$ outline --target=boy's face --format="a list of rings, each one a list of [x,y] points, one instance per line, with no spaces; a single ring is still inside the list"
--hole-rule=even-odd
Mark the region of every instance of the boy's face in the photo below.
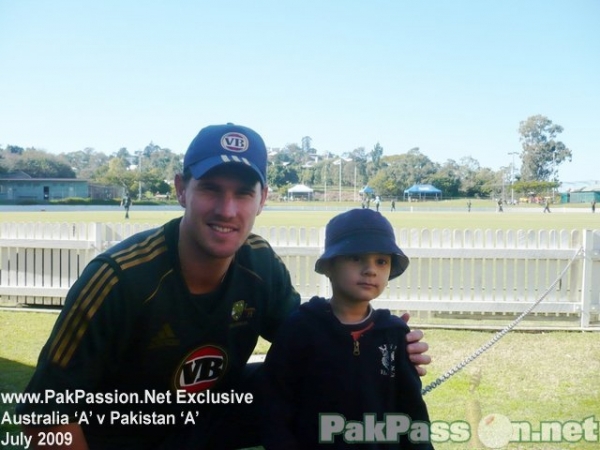
[[[229,258],[242,246],[251,231],[256,217],[262,211],[266,198],[268,188],[262,187],[253,171],[238,164],[224,164],[212,170],[198,180],[192,179],[185,183],[179,178],[175,178],[179,202],[185,209],[183,221],[183,232],[187,241],[195,243],[197,251],[212,258]]]
[[[360,302],[369,301],[379,296],[387,286],[391,269],[391,255],[372,253],[366,254],[339,256],[332,259],[327,263],[326,274],[330,279],[334,296],[338,299],[353,302]]]

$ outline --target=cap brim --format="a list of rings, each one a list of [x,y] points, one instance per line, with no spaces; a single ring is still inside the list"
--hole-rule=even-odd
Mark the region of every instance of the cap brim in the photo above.
[[[266,185],[266,181],[257,166],[245,159],[237,157],[233,157],[230,155],[221,155],[219,156],[214,156],[203,160],[194,164],[191,164],[188,168],[195,179],[199,179],[212,169],[225,164],[233,164],[246,167],[254,171],[263,187]]]

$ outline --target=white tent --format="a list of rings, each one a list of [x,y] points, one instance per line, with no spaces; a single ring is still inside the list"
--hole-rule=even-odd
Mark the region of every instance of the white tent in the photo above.
[[[288,190],[288,193],[302,193],[306,194],[310,193],[314,192],[312,191],[314,190],[307,186],[302,184],[298,184]]]
[[[304,196],[310,198],[308,199],[312,198],[313,190],[313,189],[307,186],[302,184],[299,184],[294,186],[287,191],[290,198],[294,198],[294,196]]]

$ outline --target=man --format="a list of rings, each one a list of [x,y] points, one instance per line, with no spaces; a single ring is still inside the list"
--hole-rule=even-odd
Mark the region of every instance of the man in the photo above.
[[[122,206],[124,207],[125,211],[125,219],[129,219],[129,210],[132,203],[131,197],[130,197],[129,193],[126,193],[124,198],[122,200]]]
[[[193,140],[184,156],[184,172],[175,176],[176,195],[184,211],[183,216],[155,229],[133,235],[90,262],[70,291],[51,335],[41,353],[36,371],[25,391],[33,393],[53,392],[54,396],[45,403],[38,402],[18,405],[20,415],[57,414],[46,430],[73,438],[70,446],[56,448],[91,449],[185,449],[249,447],[258,443],[258,426],[244,426],[257,418],[251,404],[217,406],[203,400],[209,392],[242,394],[250,383],[249,370],[246,365],[259,336],[272,340],[280,324],[300,303],[299,294],[293,289],[287,269],[265,240],[251,233],[256,216],[261,213],[267,194],[266,172],[267,152],[262,138],[250,128],[228,124],[205,127]],[[417,331],[407,338],[414,365],[428,364],[427,344],[418,342],[423,334]],[[37,427],[26,427],[25,432],[36,440],[41,436]],[[76,401],[63,402],[60,394],[72,399],[75,392],[87,394]]]

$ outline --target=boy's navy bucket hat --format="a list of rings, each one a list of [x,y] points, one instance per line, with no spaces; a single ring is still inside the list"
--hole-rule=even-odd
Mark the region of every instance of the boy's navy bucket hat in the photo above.
[[[373,253],[387,254],[391,255],[391,269],[389,279],[394,279],[403,273],[409,265],[409,259],[396,244],[394,232],[390,223],[381,213],[368,209],[354,209],[333,217],[326,226],[325,251],[315,263],[315,272],[324,274],[324,262],[337,256]]]
[[[228,123],[223,125],[211,125],[202,129],[191,143],[184,157],[184,170],[188,168],[195,179],[199,179],[212,169],[222,164],[244,164],[256,171],[263,188],[266,184],[267,150],[264,142],[260,135],[248,127]]]

